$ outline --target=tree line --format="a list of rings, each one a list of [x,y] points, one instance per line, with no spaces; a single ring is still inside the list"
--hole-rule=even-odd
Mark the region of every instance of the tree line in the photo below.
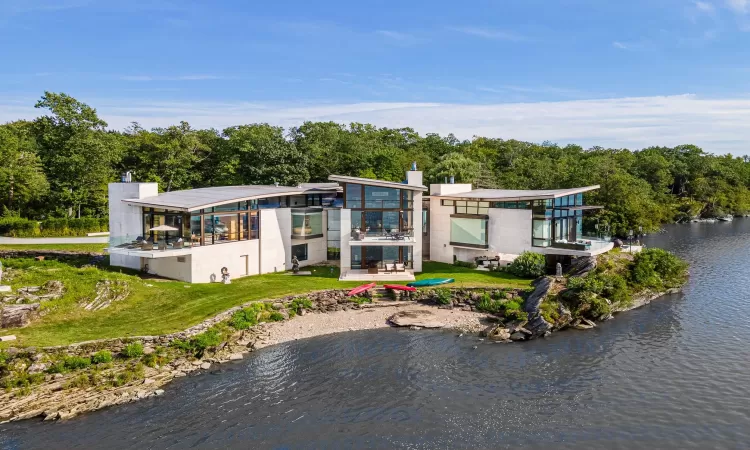
[[[353,123],[348,126],[332,122],[309,122],[287,129],[266,124],[234,125],[223,130],[193,128],[185,121],[166,128],[145,129],[136,122],[123,131],[110,131],[95,109],[63,93],[45,92],[35,106],[45,113],[33,121],[20,120],[0,125],[0,202],[4,216],[17,216],[38,220],[62,217],[105,217],[107,213],[107,183],[117,180],[122,172],[130,170],[137,181],[158,182],[162,191],[237,184],[270,184],[295,185],[302,182],[322,182],[332,173],[400,181],[413,160],[425,173],[425,183],[442,182],[448,177],[483,188],[530,189],[566,188],[598,184],[602,188],[587,195],[587,203],[605,206],[602,210],[586,216],[587,226],[595,222],[608,225],[614,234],[623,235],[630,229],[657,230],[661,224],[696,218],[750,213],[750,158],[711,154],[696,146],[656,147],[635,150],[540,143],[481,137],[465,140],[434,134],[421,135],[409,128],[380,128],[369,124]]]

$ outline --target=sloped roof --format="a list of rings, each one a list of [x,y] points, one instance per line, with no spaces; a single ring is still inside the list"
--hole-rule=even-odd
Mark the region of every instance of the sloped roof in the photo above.
[[[599,189],[600,185],[594,185],[585,187],[565,189],[537,190],[519,190],[497,189],[477,189],[464,192],[438,195],[434,194],[430,196],[451,199],[472,199],[494,201],[511,201],[541,199],[552,199]]]
[[[347,176],[337,175],[330,175],[327,179],[334,181],[349,183],[383,187],[420,191],[427,191],[428,187],[421,185],[411,185],[404,183],[387,181],[365,178]]]
[[[335,192],[341,189],[337,183],[304,183],[297,187],[266,185],[250,185],[211,187],[169,192],[150,197],[138,199],[128,199],[122,200],[129,204],[188,212],[234,202],[289,195],[297,195],[310,193]]]

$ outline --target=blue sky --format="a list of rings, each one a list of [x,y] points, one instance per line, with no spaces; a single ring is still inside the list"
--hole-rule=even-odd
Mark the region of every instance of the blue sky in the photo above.
[[[750,64],[750,0],[653,0],[605,1],[583,0],[545,1],[541,0],[326,2],[276,0],[272,2],[223,1],[201,2],[62,0],[0,1],[0,121],[39,114],[30,107],[44,90],[63,91],[95,106],[114,129],[136,120],[146,126],[163,126],[184,119],[197,126],[221,127],[258,121],[290,126],[305,120],[367,121],[386,126],[412,126],[421,132],[455,133],[466,138],[477,135],[637,148],[653,144],[697,143],[714,152],[743,154],[750,137]]]

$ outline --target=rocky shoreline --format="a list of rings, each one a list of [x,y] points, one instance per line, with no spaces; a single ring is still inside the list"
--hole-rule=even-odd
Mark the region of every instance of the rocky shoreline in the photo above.
[[[343,290],[318,291],[302,296],[291,296],[237,306],[184,331],[161,336],[144,336],[125,339],[108,339],[47,348],[12,348],[5,352],[11,358],[5,361],[14,372],[29,377],[40,377],[42,381],[0,393],[0,423],[38,417],[48,420],[66,419],[82,413],[164,394],[163,386],[173,380],[197,371],[208,371],[217,364],[240,360],[249,352],[280,343],[334,333],[394,326],[417,328],[443,328],[478,334],[499,342],[523,341],[545,336],[564,328],[588,329],[596,326],[593,321],[583,317],[574,318],[569,310],[560,303],[556,321],[545,320],[542,304],[565,288],[566,281],[552,277],[544,277],[535,281],[533,291],[483,288],[426,289],[392,299],[349,298]],[[133,359],[118,356],[112,363],[79,371],[51,373],[49,369],[54,362],[66,358],[93,360],[97,352],[105,351],[117,355],[126,355],[133,344],[141,346],[141,354]],[[281,319],[263,322],[241,330],[228,327],[236,313],[260,302]],[[229,330],[229,335],[198,354],[177,349],[221,326]],[[641,294],[625,307],[612,307],[612,313],[634,309],[670,292],[652,292]],[[487,306],[508,304],[521,302],[522,311],[511,317],[500,310],[489,311]],[[589,259],[581,262],[568,277],[583,276],[596,267],[596,261]],[[110,380],[125,380],[121,384],[109,385],[101,383],[103,373]],[[147,359],[155,363],[145,367],[141,362]],[[606,320],[613,317],[609,314],[594,320]]]

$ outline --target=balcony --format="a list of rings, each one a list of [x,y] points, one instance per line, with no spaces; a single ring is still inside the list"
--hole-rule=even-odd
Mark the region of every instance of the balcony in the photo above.
[[[412,245],[416,244],[413,229],[409,229],[401,231],[395,229],[390,231],[385,231],[381,229],[361,231],[355,228],[351,233],[350,245],[354,246],[377,245]]]
[[[614,246],[613,242],[595,237],[584,237],[575,241],[570,241],[562,240],[552,241],[550,247],[543,247],[543,253],[548,254],[552,254],[576,256],[593,256],[601,254],[611,250]]]
[[[139,236],[111,236],[107,251],[112,255],[135,256],[149,258],[161,258],[187,255],[191,253],[192,247],[197,247],[200,243],[193,243],[186,241],[180,241],[176,238],[172,238],[169,243],[164,240],[155,242],[145,241]]]

